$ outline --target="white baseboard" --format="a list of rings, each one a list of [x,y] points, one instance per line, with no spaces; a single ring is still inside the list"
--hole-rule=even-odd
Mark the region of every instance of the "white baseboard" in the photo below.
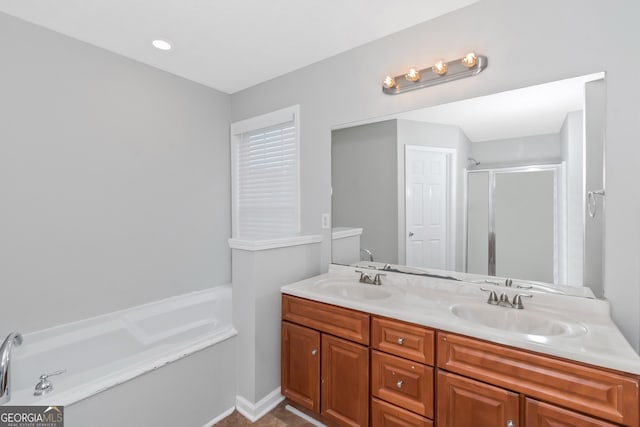
[[[235,407],[231,407],[225,411],[221,414],[217,416],[210,421],[203,425],[203,427],[210,427],[233,413],[235,409]]]
[[[308,415],[301,411],[295,408],[290,405],[286,405],[285,408],[287,410],[317,427],[327,427],[326,425]]]
[[[241,414],[252,422],[256,421],[265,415],[279,404],[285,398],[280,393],[280,386],[255,404],[252,403],[243,397],[238,395],[236,397],[236,408]]]

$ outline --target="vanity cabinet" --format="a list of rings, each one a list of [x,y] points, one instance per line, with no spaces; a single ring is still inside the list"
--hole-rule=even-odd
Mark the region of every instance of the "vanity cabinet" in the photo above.
[[[520,395],[524,400],[526,427],[559,426],[571,426],[576,427],[621,425],[633,427],[639,427],[640,398],[638,378],[603,369],[512,348],[450,333],[437,332],[438,352],[437,356],[439,401],[437,419],[440,427],[449,426],[440,424],[442,414],[458,409],[445,406],[456,402],[442,402],[441,374],[446,371],[503,389]],[[553,418],[560,418],[562,413],[566,415],[559,425]],[[542,405],[538,401],[550,403]],[[520,424],[514,422],[515,427]]]
[[[333,425],[359,427],[369,426],[369,357],[370,319],[368,314],[299,298],[283,295],[282,302],[282,348],[281,393],[293,403],[300,407],[318,415]]]
[[[405,322],[287,295],[282,296],[282,393],[296,406],[318,416],[331,426],[414,427],[466,427],[470,426],[539,427],[640,427],[640,377],[498,344]]]

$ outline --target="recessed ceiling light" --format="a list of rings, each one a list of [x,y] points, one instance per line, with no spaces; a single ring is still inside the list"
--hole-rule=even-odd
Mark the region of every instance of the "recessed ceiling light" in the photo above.
[[[165,50],[163,51],[169,50],[173,47],[172,46],[168,41],[160,39],[157,39],[152,42],[153,46],[160,50]]]

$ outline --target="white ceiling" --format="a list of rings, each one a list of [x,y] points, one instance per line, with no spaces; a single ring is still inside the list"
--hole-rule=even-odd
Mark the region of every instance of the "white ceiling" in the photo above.
[[[567,113],[571,111],[582,110],[584,103],[584,83],[604,77],[604,72],[590,75],[534,86],[456,102],[412,111],[393,116],[396,118],[459,126],[472,142],[477,142],[553,133],[559,132]]]
[[[232,93],[278,76],[473,3],[479,0],[247,0],[239,1],[189,0],[0,0],[0,11],[228,93]],[[165,52],[152,48],[151,41],[158,38],[170,41],[174,49]]]

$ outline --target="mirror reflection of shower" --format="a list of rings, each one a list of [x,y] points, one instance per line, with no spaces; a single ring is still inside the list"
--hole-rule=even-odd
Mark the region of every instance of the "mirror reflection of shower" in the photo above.
[[[475,167],[480,165],[481,163],[474,158],[470,157],[467,158],[468,162],[468,168],[471,169]]]

